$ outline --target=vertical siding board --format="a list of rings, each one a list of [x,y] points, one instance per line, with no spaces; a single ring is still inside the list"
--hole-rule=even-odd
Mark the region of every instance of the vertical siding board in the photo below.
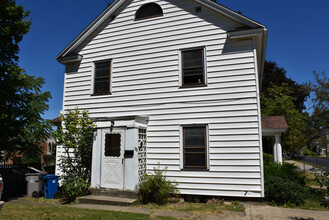
[[[178,180],[181,193],[185,194],[231,196],[243,196],[248,191],[247,196],[258,197],[262,196],[261,141],[259,122],[259,106],[257,73],[254,49],[252,40],[228,41],[226,31],[241,26],[203,6],[201,14],[195,14],[196,2],[187,0],[132,0],[126,7],[121,9],[115,20],[106,25],[96,36],[76,51],[84,57],[78,69],[66,73],[63,100],[63,109],[68,110],[78,106],[89,111],[92,117],[107,117],[149,115],[149,121],[147,131],[147,168],[149,172],[160,163],[163,168],[168,167],[167,176],[173,180]],[[188,124],[208,124],[209,132],[209,172],[181,172],[180,143],[180,126]],[[191,47],[207,47],[207,86],[202,88],[179,89],[179,50]],[[113,59],[112,94],[103,96],[90,96],[92,64],[96,60]],[[134,21],[134,14],[139,7],[148,2],[157,2],[163,9],[165,16],[141,21]]]

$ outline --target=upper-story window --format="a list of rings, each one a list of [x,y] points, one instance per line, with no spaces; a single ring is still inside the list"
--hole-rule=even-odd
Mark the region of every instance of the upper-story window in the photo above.
[[[163,11],[161,7],[158,4],[154,3],[148,3],[146,4],[145,4],[138,9],[135,15],[135,20],[139,20],[144,19],[156,17],[163,16]]]
[[[94,94],[106,94],[110,93],[111,69],[111,61],[105,61],[103,62],[97,62],[95,63],[94,78]]]
[[[204,48],[200,48],[198,49],[182,50],[181,53],[181,70],[182,86],[201,86],[206,84],[205,82],[206,78],[205,67],[205,53]]]

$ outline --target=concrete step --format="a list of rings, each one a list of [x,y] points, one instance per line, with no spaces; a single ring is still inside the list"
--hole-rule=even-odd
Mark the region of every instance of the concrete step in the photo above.
[[[89,196],[85,196],[79,197],[77,199],[77,203],[82,204],[93,204],[106,205],[125,206],[129,206],[133,204],[133,203],[137,201],[136,199],[126,198],[117,197],[103,196],[87,195]]]
[[[95,196],[104,196],[115,197],[128,198],[133,199],[137,199],[137,192],[135,191],[127,190],[109,189],[105,189],[99,188],[101,189],[90,188],[91,194]]]

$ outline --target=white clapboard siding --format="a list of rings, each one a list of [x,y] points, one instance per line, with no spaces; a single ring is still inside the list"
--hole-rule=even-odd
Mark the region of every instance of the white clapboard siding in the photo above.
[[[91,117],[149,116],[147,131],[147,169],[150,173],[154,167],[166,168],[169,179],[177,181],[179,190],[183,194],[252,197],[260,197],[262,187],[260,157],[260,145],[258,105],[257,80],[253,43],[251,39],[239,40],[227,40],[227,30],[233,30],[241,25],[203,6],[201,13],[195,13],[195,7],[200,6],[193,0],[133,0],[115,13],[116,18],[98,30],[97,34],[75,51],[84,57],[76,70],[73,66],[67,67],[64,90],[64,110],[67,111],[78,107],[89,111]],[[207,124],[209,132],[209,171],[181,171],[181,150],[180,125]],[[205,46],[206,56],[207,86],[196,88],[179,88],[179,50]],[[92,76],[92,62],[112,59],[112,95],[91,96]],[[165,16],[138,21],[134,21],[136,10],[142,5],[149,2],[157,2],[162,8]]]

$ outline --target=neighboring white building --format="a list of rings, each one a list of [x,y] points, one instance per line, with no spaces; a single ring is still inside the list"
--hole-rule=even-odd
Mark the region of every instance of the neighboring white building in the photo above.
[[[133,190],[146,171],[150,171],[157,166],[168,169],[166,175],[177,182],[181,194],[241,197],[264,197],[264,181],[263,174],[259,88],[263,70],[267,37],[267,30],[265,26],[210,0],[116,0],[57,56],[57,60],[66,66],[63,106],[64,113],[76,107],[90,111],[90,115],[97,123],[97,132],[93,149],[92,178],[92,187],[112,188]],[[57,156],[62,152],[59,146]]]

